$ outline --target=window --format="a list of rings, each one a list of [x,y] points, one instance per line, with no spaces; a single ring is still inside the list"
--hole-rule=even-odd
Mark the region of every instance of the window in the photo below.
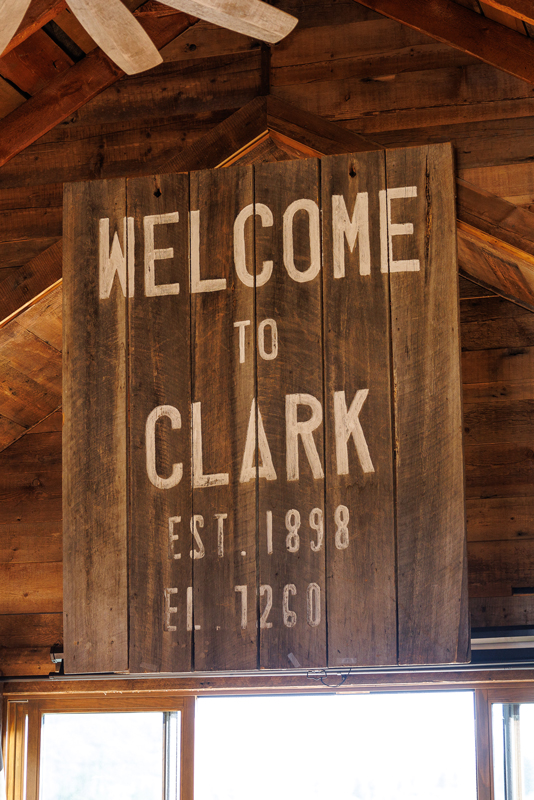
[[[168,683],[150,680],[122,685],[119,681],[64,683],[39,696],[45,685],[38,684],[25,694],[10,693],[5,699],[4,748],[9,800],[93,800],[110,797],[125,800],[221,800],[331,800],[534,800],[534,689],[531,684],[493,684],[460,689],[405,686],[401,692],[389,686],[387,691],[355,686],[327,692],[276,695],[269,691],[251,696],[215,696],[203,694],[196,698],[179,696]]]

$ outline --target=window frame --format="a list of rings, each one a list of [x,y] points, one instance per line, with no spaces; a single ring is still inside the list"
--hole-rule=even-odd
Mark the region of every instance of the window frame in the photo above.
[[[194,754],[194,697],[179,695],[156,697],[146,693],[122,692],[115,689],[115,693],[94,691],[90,694],[76,695],[71,694],[54,697],[30,697],[5,696],[4,701],[4,717],[5,721],[4,744],[7,800],[39,800],[39,790],[42,716],[47,713],[64,714],[73,713],[156,712],[181,711],[180,760],[180,800],[193,800]]]
[[[181,800],[194,800],[194,718],[196,697],[231,695],[354,693],[378,693],[440,691],[472,691],[474,695],[474,729],[475,733],[477,800],[494,800],[492,745],[492,704],[534,702],[534,681],[529,670],[519,682],[516,672],[511,682],[500,676],[492,681],[481,675],[481,680],[467,680],[459,675],[456,680],[434,674],[422,684],[420,675],[362,675],[357,683],[333,685],[303,685],[303,680],[277,679],[257,682],[248,678],[194,679],[185,683],[178,679],[115,680],[74,681],[57,682],[53,689],[41,683],[25,684],[4,685],[4,722],[3,731],[6,779],[8,785],[7,800],[39,800],[39,772],[41,717],[43,713],[138,711],[181,711]],[[24,783],[28,789],[24,798]],[[27,744],[23,746],[27,730]]]

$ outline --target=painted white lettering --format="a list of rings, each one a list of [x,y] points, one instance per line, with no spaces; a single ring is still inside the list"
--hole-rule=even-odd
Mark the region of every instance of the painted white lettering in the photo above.
[[[193,536],[194,544],[199,548],[190,550],[190,557],[195,560],[203,558],[205,555],[205,548],[200,536],[197,526],[204,527],[204,519],[202,515],[194,515],[190,521],[191,532]]]
[[[334,392],[334,411],[337,469],[338,475],[349,475],[349,464],[347,443],[351,435],[353,439],[363,472],[370,473],[375,471],[361,424],[359,420],[359,414],[368,395],[369,389],[357,390],[348,412],[346,408],[345,391]]]
[[[164,588],[164,630],[172,632],[177,630],[176,626],[171,625],[171,614],[176,614],[178,609],[174,606],[170,605],[172,595],[177,594],[178,591],[177,588]]]
[[[311,281],[319,274],[321,263],[321,248],[320,215],[319,208],[313,200],[307,199],[300,199],[291,203],[286,210],[283,217],[283,257],[285,266],[290,277],[297,282],[301,283]],[[301,210],[307,212],[309,223],[310,257],[310,266],[302,272],[296,268],[295,261],[293,228],[295,214]]]
[[[345,278],[345,237],[351,254],[359,235],[359,275],[370,275],[370,248],[369,227],[368,192],[362,192],[357,194],[351,219],[349,219],[344,197],[340,195],[332,195],[332,228],[333,250],[333,272],[334,278]]]
[[[227,283],[225,278],[207,279],[201,279],[200,274],[200,210],[190,211],[190,237],[191,246],[190,261],[191,283],[191,293],[212,292],[226,289]]]
[[[236,585],[234,588],[236,593],[240,593],[241,597],[241,629],[245,630],[247,627],[248,614],[247,593],[247,585]]]
[[[321,592],[318,583],[310,583],[307,588],[307,623],[312,627],[316,627],[320,624],[321,618],[321,607],[320,596]]]
[[[258,327],[258,349],[261,358],[266,361],[275,359],[278,354],[278,333],[276,321],[273,319],[264,319]],[[267,352],[265,346],[265,328],[269,326],[271,338],[271,345],[270,352]]]
[[[156,470],[156,441],[155,434],[157,421],[162,417],[168,417],[171,421],[172,429],[181,429],[181,417],[179,411],[174,407],[169,405],[158,406],[147,416],[145,430],[146,466],[148,477],[151,483],[158,488],[163,489],[168,489],[178,484],[182,478],[183,474],[183,463],[174,463],[170,477],[164,478],[159,475]]]
[[[203,470],[202,422],[201,415],[201,402],[196,402],[192,404],[192,443],[193,447],[192,462],[192,476],[193,488],[202,488],[219,485],[228,485],[229,481],[229,477],[228,473],[222,473],[208,474],[204,475]]]
[[[246,329],[250,324],[250,320],[243,320],[234,322],[234,328],[237,328],[239,332],[239,363],[245,363],[246,348],[245,350],[246,340],[245,338],[246,334]]]
[[[259,216],[263,227],[271,227],[273,224],[273,216],[271,211],[266,205],[260,203],[256,204],[250,204],[241,210],[236,218],[234,225],[234,261],[237,275],[244,285],[251,287],[261,287],[270,279],[273,269],[273,260],[263,261],[262,271],[255,276],[247,270],[246,264],[245,229],[245,223],[251,216],[255,215]]]
[[[324,534],[324,517],[322,509],[318,508],[314,508],[310,513],[309,518],[309,524],[311,529],[317,532],[317,542],[310,541],[310,545],[312,552],[318,552],[322,549]]]
[[[181,516],[173,516],[168,518],[169,551],[169,557],[172,559],[177,560],[181,559],[181,553],[174,553],[174,542],[178,540],[179,536],[176,534],[174,534],[174,525],[181,522]]]
[[[187,587],[186,594],[186,630],[190,633],[193,629],[193,591],[192,587]]]
[[[217,520],[217,537],[218,557],[220,558],[224,556],[224,520],[226,520],[228,515],[225,513],[219,513],[214,515]]]
[[[134,219],[130,217],[123,219],[123,241],[124,253],[120,244],[117,231],[114,232],[111,250],[109,248],[109,218],[103,218],[99,220],[99,299],[109,298],[116,273],[124,296],[134,297],[134,254],[135,250]]]
[[[240,477],[240,482],[245,483],[256,479],[256,471],[258,477],[271,481],[277,478],[260,411],[256,412],[256,403],[255,398],[252,401],[248,424],[246,441]],[[255,463],[256,441],[256,423],[257,425],[257,446],[261,464],[256,468]]]
[[[391,201],[395,199],[403,199],[417,197],[417,186],[406,186],[379,191],[380,219],[381,257],[381,269],[383,273],[388,272],[388,259],[390,272],[420,271],[420,263],[418,259],[403,260],[393,261],[393,237],[401,235],[413,235],[414,227],[412,223],[392,223]]]
[[[271,510],[266,511],[266,530],[267,548],[267,552],[270,556],[273,552],[273,515]]]
[[[312,471],[313,477],[318,480],[324,477],[322,466],[312,432],[322,423],[322,406],[316,398],[308,394],[288,394],[286,398],[285,414],[286,418],[286,459],[287,481],[299,480],[298,436],[300,436]],[[298,405],[308,405],[312,412],[311,417],[306,421],[298,422]]]
[[[293,553],[298,552],[300,545],[300,537],[298,533],[301,523],[301,519],[299,511],[295,509],[291,509],[286,513],[285,520],[285,524],[288,531],[286,538],[286,547],[289,552]]]
[[[270,612],[272,608],[273,600],[273,596],[272,587],[269,585],[261,585],[259,590],[260,594],[260,598],[266,595],[266,602],[265,607],[261,615],[260,620],[260,629],[268,629],[272,628],[272,622],[268,622],[268,617]]]
[[[290,595],[296,595],[297,591],[294,584],[288,584],[284,586],[283,593],[283,605],[282,603],[283,619],[284,625],[289,628],[294,627],[297,620],[297,616],[295,612],[289,609],[289,599]]]
[[[349,517],[349,509],[344,505],[340,505],[335,509],[334,520],[336,525],[335,538],[335,545],[337,549],[342,550],[346,549],[349,544],[349,533],[348,529]]]
[[[145,244],[145,293],[147,297],[171,295],[175,295],[179,293],[180,287],[179,283],[165,284],[155,284],[155,261],[174,258],[174,248],[159,249],[155,249],[154,230],[155,225],[175,223],[179,221],[179,212],[172,212],[166,214],[145,216],[143,221]]]

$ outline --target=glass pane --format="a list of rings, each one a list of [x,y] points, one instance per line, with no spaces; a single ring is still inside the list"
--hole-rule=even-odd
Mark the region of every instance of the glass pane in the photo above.
[[[411,693],[394,694],[216,698],[200,698],[197,702],[195,726],[195,800],[372,800],[476,800],[476,782],[473,693],[469,692]]]
[[[164,743],[179,749],[176,738],[179,733],[179,724],[174,724],[175,735],[166,731],[165,717],[179,718],[180,712],[165,715],[161,712],[142,712],[138,713],[120,713],[44,714],[43,720],[40,773],[40,800],[153,800],[161,800],[163,792],[164,768]],[[179,759],[171,757],[167,762],[179,770]],[[174,783],[179,786],[179,777],[174,776]],[[171,794],[169,800],[179,800]]]
[[[534,704],[528,703],[519,704],[494,704],[492,709],[493,739],[494,793],[495,800],[534,800]]]

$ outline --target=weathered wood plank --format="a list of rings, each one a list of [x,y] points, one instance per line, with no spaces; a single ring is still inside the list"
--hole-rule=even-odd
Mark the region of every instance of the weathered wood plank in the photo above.
[[[472,627],[478,628],[523,625],[532,625],[534,621],[534,597],[527,595],[508,597],[486,597],[482,598],[472,597],[469,602]]]
[[[192,285],[193,403],[193,514],[205,554],[197,540],[193,544],[193,607],[195,655],[195,669],[249,669],[257,667],[256,534],[256,477],[255,462],[256,436],[254,403],[255,379],[254,290],[236,277],[233,242],[234,222],[239,212],[254,202],[252,168],[237,166],[227,170],[193,173],[191,177],[191,210],[199,210],[199,250],[192,230],[192,269],[198,254],[199,279],[225,282],[203,287]],[[243,235],[243,257],[249,266],[253,261],[253,227],[250,221]],[[246,441],[252,446],[251,463],[246,463]],[[243,322],[244,350],[240,345],[240,330],[234,325]],[[216,235],[217,247],[212,246]]]
[[[0,675],[9,676],[22,676],[26,675],[39,676],[46,676],[56,671],[55,666],[51,661],[50,656],[50,647],[13,648],[13,649],[0,646]]]
[[[66,665],[68,672],[90,672],[124,670],[128,668],[127,572],[127,430],[127,409],[126,404],[127,358],[126,300],[128,274],[124,266],[121,287],[119,277],[111,266],[107,282],[98,273],[99,218],[106,209],[108,222],[106,257],[118,232],[117,246],[126,254],[126,189],[124,180],[88,184],[70,184],[65,188],[64,247],[64,291],[65,295],[63,408],[65,417],[63,459],[64,558],[65,564],[65,643],[68,655]],[[107,357],[87,361],[86,352],[105,353]],[[87,574],[90,567],[91,582],[79,582],[78,575]]]
[[[62,242],[58,241],[27,263],[16,272],[11,274],[0,283],[0,295],[2,302],[2,320],[8,319],[23,306],[55,283],[61,278],[62,270]]]
[[[505,198],[522,195],[532,196],[534,181],[534,164],[528,160],[524,163],[492,165],[462,169],[458,172],[458,177],[486,192]],[[534,114],[533,109],[529,116]]]
[[[473,350],[506,349],[510,350],[528,348],[534,346],[534,314],[517,306],[518,310],[517,316],[463,323],[461,330],[461,338],[462,350],[467,351]]]
[[[45,387],[40,386],[38,374],[32,377],[11,367],[7,360],[0,360],[3,380],[0,384],[0,413],[17,424],[25,428],[29,428],[56,409],[61,402],[61,371],[60,364],[57,368],[58,386],[56,390],[53,386]]]
[[[392,202],[390,226],[407,220],[426,219],[426,223],[404,231],[389,246],[393,368],[395,401],[397,522],[399,663],[441,663],[466,660],[468,656],[467,595],[465,589],[465,532],[459,353],[459,334],[456,249],[454,245],[455,214],[452,151],[449,145],[436,145],[428,148],[386,152],[387,190],[400,186],[417,187],[406,191],[403,202]],[[407,310],[415,307],[421,310],[417,317]],[[436,402],[436,397],[447,397],[447,404]]]
[[[120,78],[124,74],[101,50],[94,50],[78,63],[60,75],[9,115],[9,120],[4,119],[2,140],[0,144],[0,165],[4,164],[22,150]],[[185,15],[177,14],[175,19],[171,24],[168,17],[156,27],[156,47],[161,48],[189,27],[192,19]]]
[[[504,541],[472,542],[468,544],[468,561],[470,593],[473,597],[482,596],[486,586],[498,585],[509,586],[509,591],[505,593],[512,595],[512,589],[527,588],[534,588],[534,540],[525,540],[523,541]]]
[[[60,237],[62,233],[62,207],[50,207],[48,208],[38,208],[18,209],[0,212],[0,240],[1,244],[8,243],[21,242],[49,237]]]
[[[189,454],[191,434],[189,244],[189,183],[186,175],[132,179],[127,182],[128,215],[135,220],[136,264],[144,263],[147,232],[151,229],[156,254],[153,266],[154,289],[145,285],[145,270],[137,269],[135,280],[135,291],[129,307],[129,358],[130,396],[135,399],[130,408],[129,503],[130,507],[128,556],[129,586],[129,665],[132,672],[183,672],[191,669],[192,634],[187,628],[186,587],[192,586],[191,539],[191,468]],[[180,418],[177,431],[177,420],[164,416],[154,427],[154,439],[146,430],[147,421],[155,409],[170,406],[177,410]],[[138,457],[149,444],[153,440],[156,474],[149,479],[146,459]],[[180,462],[182,477],[173,487],[168,480]],[[151,218],[153,226],[143,232],[145,217]],[[171,247],[172,256],[161,258],[161,251]],[[163,485],[154,485],[158,475],[163,476]],[[150,292],[162,294],[147,297]]]
[[[47,23],[58,15],[66,6],[65,0],[54,0],[51,4],[50,0],[33,0],[28,9],[17,31],[11,41],[2,54],[3,56],[18,46]]]
[[[489,6],[507,15],[510,15],[516,19],[521,20],[525,22],[534,23],[534,10],[528,0],[498,0],[484,0],[484,6]]]
[[[534,440],[534,399],[527,399],[523,400],[503,400],[498,403],[478,403],[464,407],[464,442],[471,445],[487,443],[522,443]]]
[[[491,20],[485,18],[451,0],[443,0],[439,3],[428,3],[423,0],[413,0],[408,4],[400,3],[395,0],[360,0],[361,4],[454,47],[470,54],[489,64],[534,84],[534,72],[532,65],[534,54],[534,43],[526,37]]]
[[[308,204],[292,220],[294,255],[284,269],[278,257],[271,279],[256,293],[256,318],[259,325],[275,311],[279,352],[275,359],[257,358],[258,403],[277,479],[260,474],[258,506],[259,530],[259,562],[260,602],[260,667],[279,668],[324,666],[326,662],[325,547],[311,549],[317,542],[315,529],[325,514],[323,399],[323,365],[321,321],[320,228],[319,216],[313,217],[313,210],[319,202],[318,161],[310,160],[255,166],[255,202],[265,204],[273,211],[274,224],[256,229],[256,267],[258,275],[269,268],[263,264],[274,254],[283,253],[283,216],[290,204],[304,198]],[[311,436],[306,453],[297,433],[297,421],[310,420]],[[289,447],[279,421],[285,418],[295,431]]]
[[[31,433],[27,434],[0,453],[0,471],[14,475],[41,470],[49,472],[54,470],[61,471],[61,432],[50,432],[37,434]]]
[[[0,565],[0,606],[4,614],[49,613],[62,611],[62,565],[58,563],[26,563],[22,564],[10,563]]]
[[[42,30],[38,30],[28,39],[0,58],[0,74],[29,95],[33,95],[48,83],[70,67],[73,62],[65,52]]]
[[[458,218],[462,221],[527,253],[534,256],[534,214],[497,196],[483,190],[459,178],[456,183],[457,191],[457,206]]]
[[[37,523],[22,523],[0,524],[0,563],[49,562],[62,562],[62,528],[60,519]]]
[[[520,445],[512,444],[465,445],[466,496],[470,498],[477,497],[487,498],[494,497],[531,496],[534,482],[534,449],[528,444]]]
[[[0,642],[4,648],[49,647],[62,642],[63,628],[63,620],[61,612],[44,614],[0,614]]]
[[[397,661],[395,546],[393,482],[393,450],[391,424],[389,293],[387,275],[376,268],[380,261],[380,240],[378,227],[371,227],[368,256],[365,251],[364,230],[359,231],[360,240],[351,255],[345,243],[341,209],[333,205],[333,197],[342,198],[350,220],[353,215],[358,193],[367,192],[370,219],[379,218],[378,193],[385,188],[385,166],[383,153],[322,159],[321,186],[323,202],[323,253],[335,254],[337,243],[333,242],[334,219],[342,235],[343,256],[323,265],[326,438],[326,517],[327,547],[328,649],[330,666],[393,664]],[[343,397],[347,410],[362,392],[367,393],[359,419],[363,428],[365,447],[350,436],[347,445],[347,474],[341,474],[334,444],[337,440],[334,410],[334,396]]]
[[[17,316],[17,325],[28,331],[42,341],[59,351],[62,351],[62,286],[59,285],[22,313]]]
[[[478,541],[501,540],[509,539],[513,540],[534,539],[534,491],[533,496],[496,498],[470,498],[467,503],[467,527],[468,541],[474,542]]]
[[[13,421],[7,417],[0,415],[0,450],[7,446],[26,430],[25,427]]]
[[[472,121],[534,115],[534,106],[529,85],[517,78],[498,72],[486,65],[479,63],[462,67],[433,69],[396,75],[390,79],[365,81],[360,77],[317,81],[310,84],[295,84],[272,87],[272,94],[305,110],[335,121],[351,121],[350,126],[361,134],[373,138],[374,132],[450,124],[463,124]],[[465,179],[478,184],[473,178],[462,175]],[[491,100],[487,95],[491,85]]]
[[[462,353],[462,371],[464,387],[479,384],[498,383],[514,384],[529,380],[534,373],[534,347],[526,347],[518,346],[492,349],[492,350],[469,351]]]
[[[461,268],[475,279],[479,279],[496,290],[500,294],[522,305],[530,310],[534,310],[534,256],[475,228],[459,220],[458,225],[458,259]]]
[[[0,476],[0,500],[2,504],[2,523],[38,523],[62,519],[62,508],[61,473],[58,471],[27,473],[13,476],[9,474]]]

